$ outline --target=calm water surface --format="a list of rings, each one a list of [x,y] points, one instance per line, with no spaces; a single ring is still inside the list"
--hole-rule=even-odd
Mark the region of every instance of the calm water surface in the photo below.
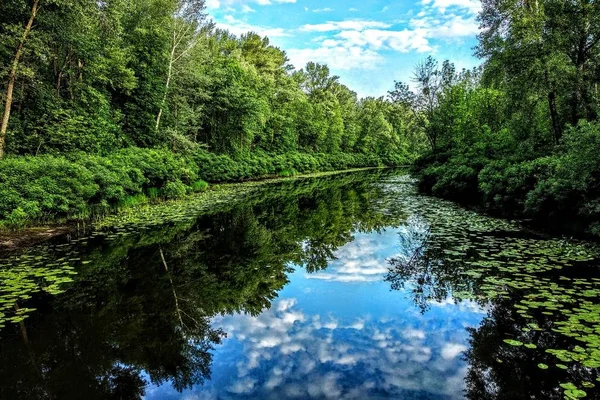
[[[4,256],[0,273],[0,399],[340,399],[535,399],[600,398],[596,387],[600,362],[600,285],[597,248],[592,244],[536,234],[513,223],[487,218],[443,201],[416,195],[411,179],[400,172],[375,172],[347,174],[262,185],[208,207],[190,202],[152,208],[138,215],[122,216],[95,230]]]

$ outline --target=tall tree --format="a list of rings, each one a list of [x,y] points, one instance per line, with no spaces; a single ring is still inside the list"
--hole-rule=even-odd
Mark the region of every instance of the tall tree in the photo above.
[[[4,108],[2,120],[0,127],[0,158],[3,158],[5,151],[5,143],[13,100],[13,93],[19,67],[19,63],[22,55],[23,49],[29,36],[38,12],[39,0],[33,0],[29,16],[22,31],[10,66],[10,70],[8,76],[8,81],[4,95]]]
[[[200,29],[206,16],[205,11],[205,0],[177,0],[170,28],[170,45],[167,71],[162,102],[156,117],[155,130],[158,131],[160,127],[161,119],[166,104],[173,75],[177,70],[178,66],[195,46],[198,42],[199,38]]]
[[[484,0],[480,20],[482,28],[477,54],[486,60],[486,74],[499,76],[499,81],[506,84],[516,106],[524,105],[532,108],[540,101],[545,101],[553,140],[558,143],[567,122],[574,126],[581,117],[597,118],[598,97],[593,90],[595,78],[600,60],[600,23],[598,19],[600,8],[599,2],[588,0],[571,0],[567,1],[551,0],[521,2],[512,0]]]

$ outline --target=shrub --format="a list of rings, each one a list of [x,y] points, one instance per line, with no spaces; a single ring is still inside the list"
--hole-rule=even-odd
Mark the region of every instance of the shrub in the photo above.
[[[479,197],[478,188],[478,171],[469,165],[446,165],[434,168],[437,175],[436,181],[432,188],[432,194],[442,197],[456,200],[462,203],[473,203],[477,201]]]
[[[99,190],[99,186],[95,183],[92,173],[86,168],[63,158],[47,156],[31,157],[9,158],[2,160],[0,170],[0,219],[17,218],[13,212],[18,208],[27,215],[26,219],[38,219],[44,217],[52,217],[83,210]],[[22,213],[18,212],[19,218],[22,218]]]
[[[298,171],[293,168],[289,168],[291,169],[287,169],[281,170],[278,174],[279,176],[284,177],[290,177],[298,175]]]
[[[151,187],[146,190],[147,197],[150,199],[155,199],[159,197],[160,197],[160,189],[158,188]]]
[[[229,182],[278,174],[288,176],[310,172],[382,165],[383,161],[379,157],[359,154],[317,154],[293,153],[276,155],[258,152],[234,159],[226,155],[219,155],[200,149],[191,156],[183,156],[164,149],[127,148],[102,156],[78,152],[61,157],[49,155],[39,156],[9,157],[0,161],[0,222],[4,225],[21,226],[31,220],[54,219],[86,214],[93,207],[102,209],[139,204],[158,197],[173,199],[183,197],[189,192],[198,192],[206,190],[209,182]],[[393,162],[400,161],[390,157]]]
[[[489,152],[490,145],[427,154],[415,162],[413,169],[419,180],[419,186],[422,191],[466,203],[478,199],[486,209],[510,217],[526,217],[542,222],[547,226],[576,231],[587,230],[592,234],[600,236],[600,157],[600,123],[581,121],[578,126],[568,128],[564,134],[561,145],[551,155],[530,159],[519,159],[520,155],[509,155],[505,152]],[[497,153],[501,154],[500,159],[493,160],[487,157]]]
[[[527,213],[526,201],[531,192],[535,188],[539,181],[545,175],[552,174],[554,169],[552,158],[548,157],[531,161],[519,162],[510,162],[505,160],[492,162],[482,169],[479,175],[479,187],[483,197],[484,205],[489,209],[506,216],[525,216]]]
[[[566,220],[577,219],[577,223],[586,225],[593,234],[599,234],[598,225],[600,221],[600,159],[598,155],[600,151],[600,122],[582,122],[576,127],[572,127],[565,132],[560,150],[557,154],[549,158],[552,164],[552,168],[539,168],[545,173],[540,176],[533,190],[528,194],[526,202],[526,209],[533,216],[537,218],[546,218],[551,217]]]
[[[209,187],[209,184],[206,182],[202,180],[198,180],[192,184],[191,188],[193,192],[197,193],[206,191]]]
[[[117,206],[120,208],[134,207],[136,206],[148,204],[148,200],[149,200],[147,196],[143,194],[136,194],[138,195],[131,196],[127,196],[119,202]]]
[[[162,189],[162,196],[167,199],[176,199],[184,197],[187,193],[188,187],[180,181],[174,181],[170,182],[168,181]]]

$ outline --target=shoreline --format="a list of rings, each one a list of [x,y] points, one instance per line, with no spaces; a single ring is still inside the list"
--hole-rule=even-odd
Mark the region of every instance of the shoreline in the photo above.
[[[234,188],[250,189],[256,187],[281,182],[330,176],[347,173],[388,169],[402,167],[392,167],[382,166],[380,167],[366,167],[332,171],[316,172],[285,177],[274,175],[253,178],[231,183],[219,183],[213,184],[204,192],[190,194],[179,199],[170,200],[166,199],[157,199],[145,204],[125,205],[114,209],[100,216],[94,215],[84,218],[76,218],[43,223],[33,222],[31,226],[21,228],[0,230],[0,254],[36,245],[70,233],[76,233],[81,229],[85,230],[107,225],[110,220],[126,214],[130,214],[151,208],[155,208],[172,204],[186,202],[193,200],[208,203],[221,197],[231,197],[241,193],[230,190]]]

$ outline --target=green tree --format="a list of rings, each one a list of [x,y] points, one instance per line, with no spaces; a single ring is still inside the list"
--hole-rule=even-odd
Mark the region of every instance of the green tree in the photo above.
[[[14,41],[10,39],[17,39],[16,49],[14,51],[14,55],[9,63],[8,80],[3,96],[4,107],[2,120],[0,126],[0,158],[4,157],[5,149],[5,142],[13,100],[13,95],[15,83],[19,71],[20,63],[25,44],[28,40],[33,24],[36,18],[39,6],[39,0],[33,0],[25,25],[22,29],[16,30],[16,34],[10,35],[4,34],[0,36],[3,40]],[[13,4],[4,4],[4,1],[0,8],[3,12],[7,9]],[[14,30],[7,26],[3,31],[7,31]]]

